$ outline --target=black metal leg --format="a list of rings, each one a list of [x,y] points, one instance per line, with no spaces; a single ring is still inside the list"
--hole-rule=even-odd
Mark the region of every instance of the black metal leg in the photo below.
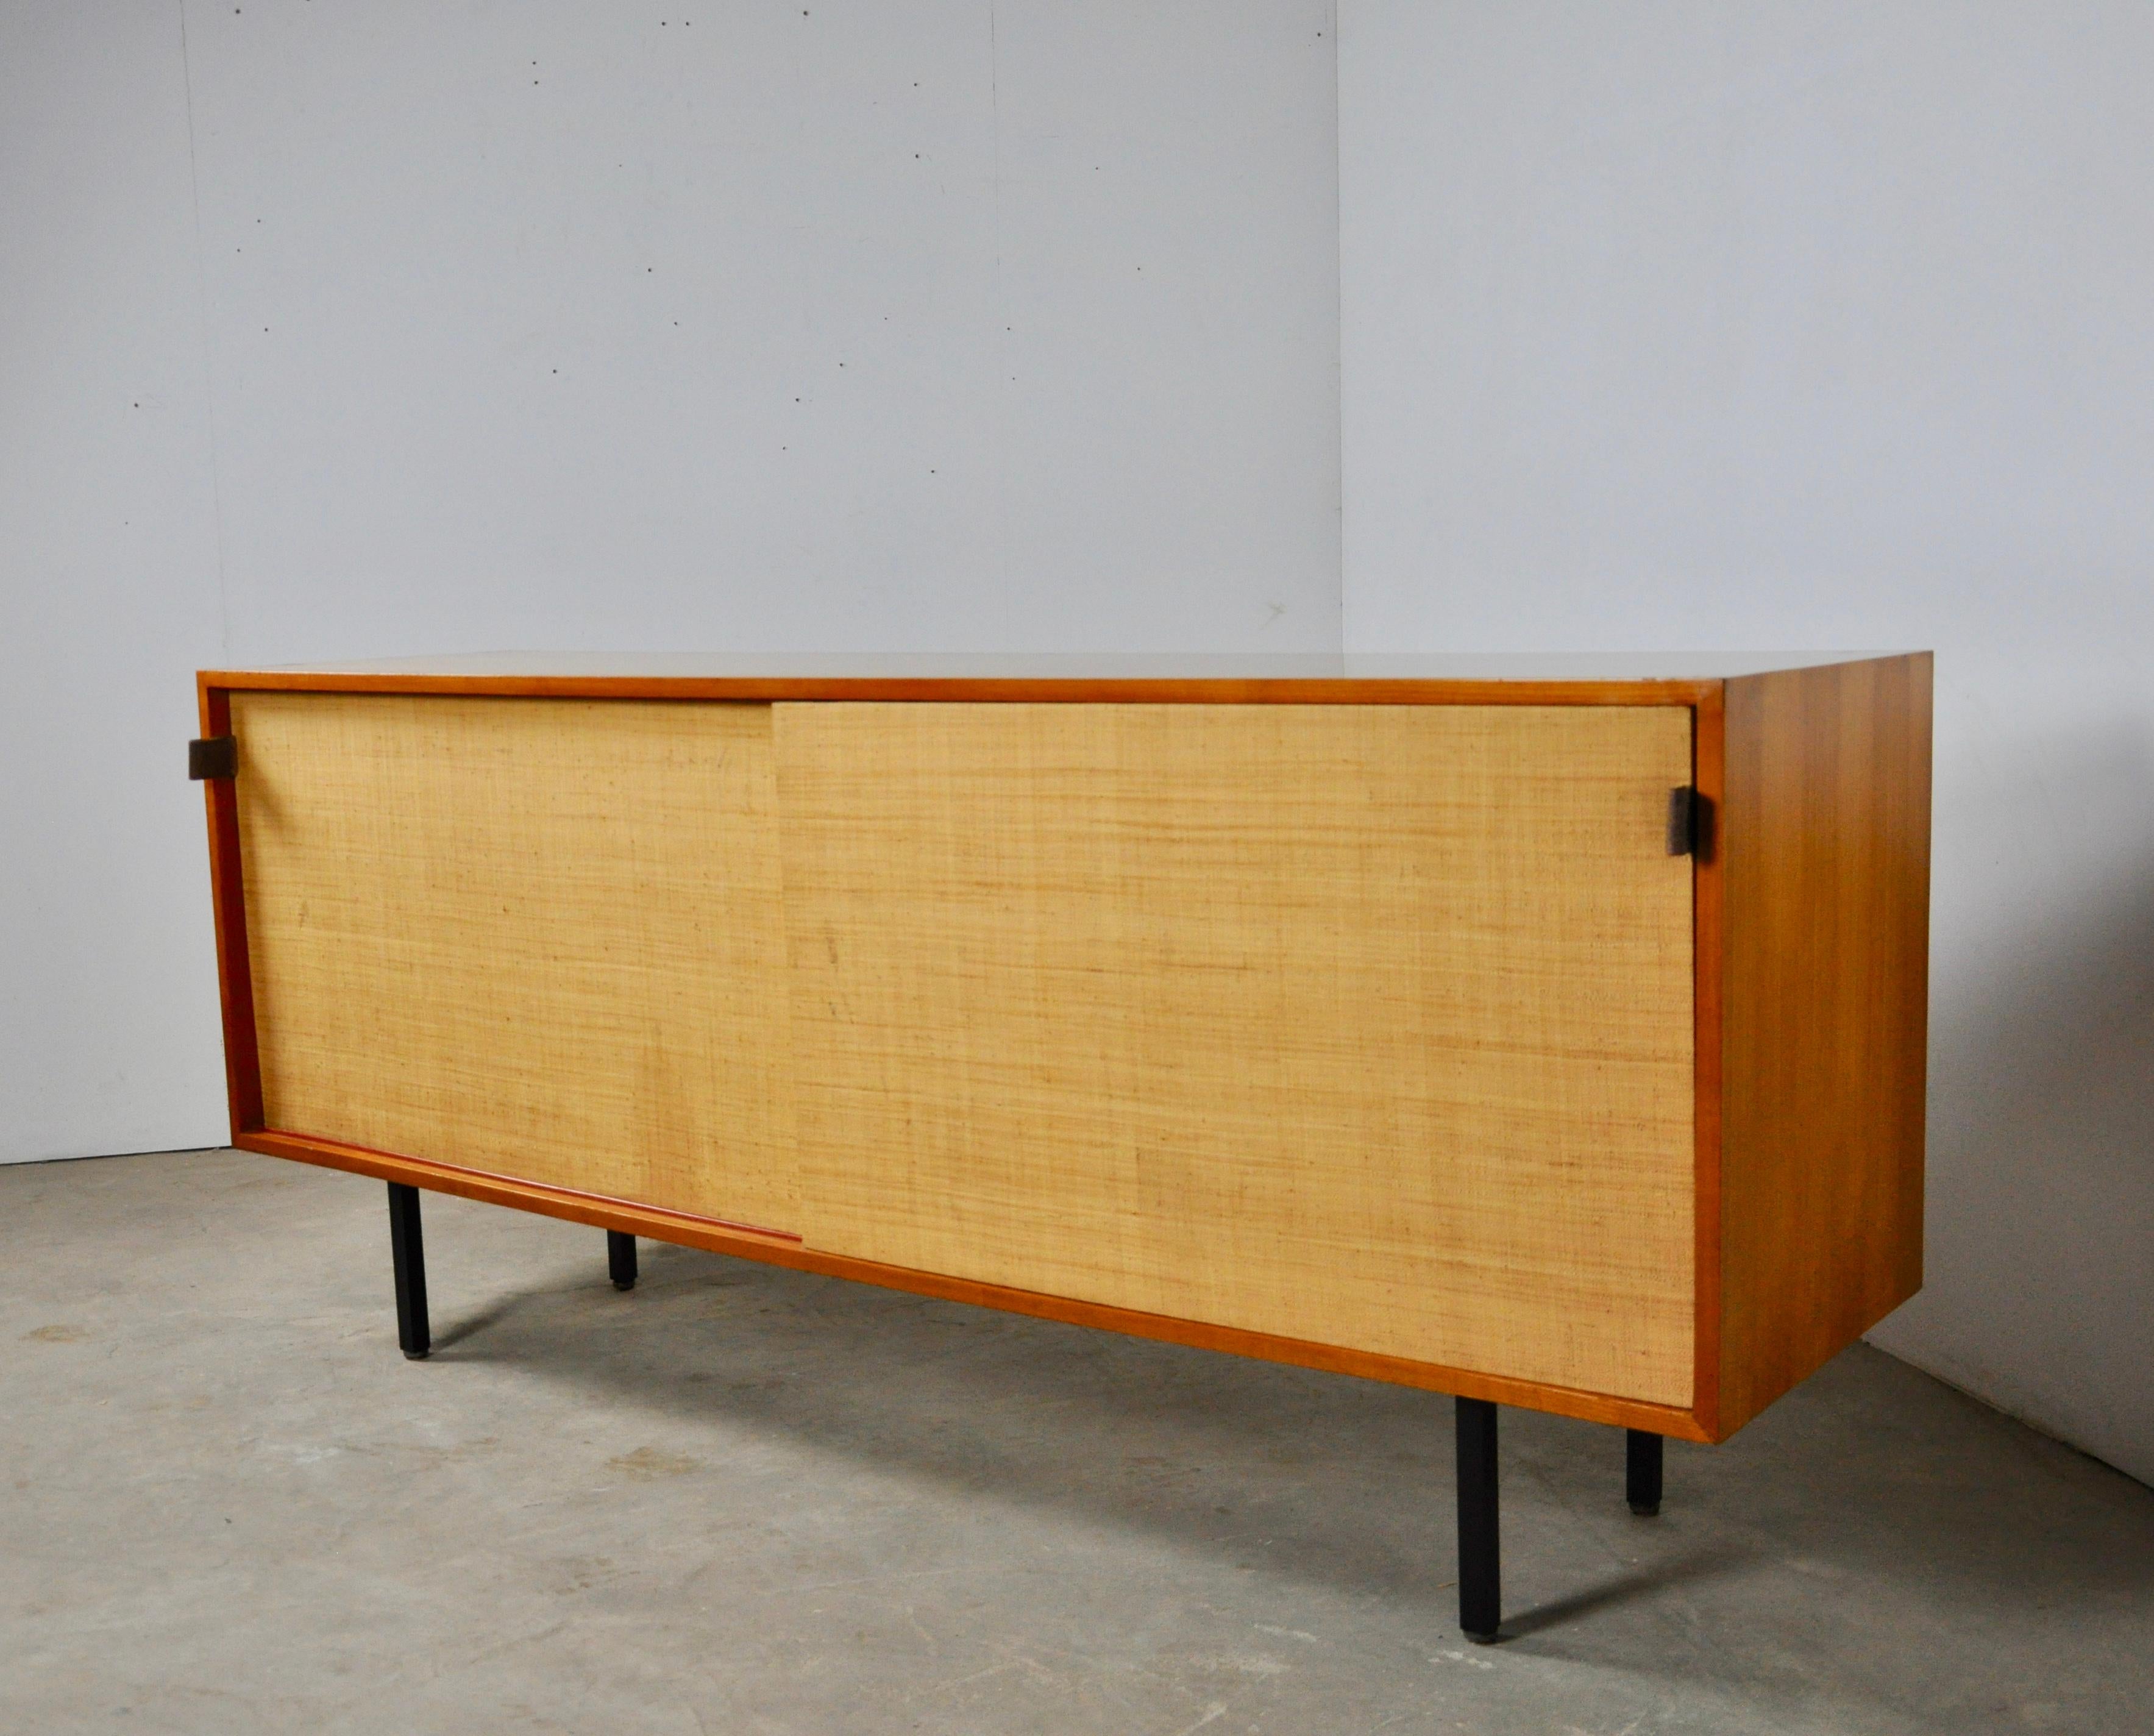
[[[610,1230],[606,1233],[610,1272],[613,1284],[618,1290],[627,1291],[634,1288],[637,1279],[637,1255],[635,1238],[631,1234]]]
[[[1626,1431],[1626,1495],[1631,1511],[1643,1517],[1658,1514],[1662,1493],[1664,1441],[1659,1434],[1632,1429]]]
[[[1498,1465],[1498,1407],[1494,1402],[1461,1397],[1456,1400],[1458,1574],[1461,1626],[1469,1639],[1485,1644],[1497,1639],[1501,1614]]]
[[[426,1358],[431,1348],[419,1192],[415,1187],[390,1182],[388,1187],[396,1298],[400,1340],[404,1355],[413,1361]]]

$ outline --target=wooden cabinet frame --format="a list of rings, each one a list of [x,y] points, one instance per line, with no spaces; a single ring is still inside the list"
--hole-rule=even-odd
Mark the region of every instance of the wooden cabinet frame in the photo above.
[[[1931,659],[1921,654],[1676,678],[1131,674],[556,674],[419,670],[205,671],[197,679],[203,736],[230,735],[233,692],[385,693],[675,701],[935,701],[959,703],[1644,706],[1685,707],[1692,717],[1692,781],[1706,824],[1693,861],[1696,1303],[1692,1403],[1680,1408],[928,1274],[817,1251],[794,1237],[345,1143],[266,1124],[240,852],[241,783],[214,777],[205,784],[232,1142],[237,1146],[658,1239],[952,1299],[1563,1414],[1699,1442],[1720,1441],[1920,1287],[1926,991]]]

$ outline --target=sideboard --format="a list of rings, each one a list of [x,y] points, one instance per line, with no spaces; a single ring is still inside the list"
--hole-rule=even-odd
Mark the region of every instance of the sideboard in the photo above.
[[[616,1284],[632,1284],[638,1235],[977,1304],[1431,1389],[1457,1398],[1462,1626],[1481,1639],[1497,1632],[1496,1406],[1528,1406],[1625,1428],[1632,1507],[1657,1509],[1663,1437],[1720,1442],[1917,1289],[1921,1280],[1932,661],[1919,654],[1853,658],[1074,660],[519,659],[202,673],[191,769],[205,784],[233,1142],[387,1181],[402,1346],[428,1349],[418,1190],[442,1190],[605,1228]]]

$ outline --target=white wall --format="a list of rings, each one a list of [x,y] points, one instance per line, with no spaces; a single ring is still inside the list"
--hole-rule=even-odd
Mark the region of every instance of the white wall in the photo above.
[[[197,665],[487,648],[1338,648],[1336,343],[1343,323],[1346,649],[1934,646],[1940,651],[1930,1286],[1879,1340],[2148,1478],[2154,1468],[2154,8],[2031,0],[1785,5],[1346,0],[1344,43],[1314,0],[860,0],[606,6],[14,2],[0,8],[0,709],[11,746],[0,872],[0,1158],[214,1142],[223,1130],[198,794],[178,774]],[[1344,95],[1335,183],[1333,46]]]
[[[200,791],[184,781],[179,743],[196,733],[190,668],[220,655],[219,560],[186,105],[173,9],[71,7],[0,5],[0,728],[8,745],[0,824],[0,1157],[17,1159],[221,1141],[222,1072]]]
[[[13,2],[0,8],[0,683],[10,744],[0,962],[0,1157],[19,1159],[212,1142],[224,1136],[200,801],[180,771],[197,666],[478,649],[1339,649],[1335,35],[1325,0],[683,0],[538,4]]]
[[[1938,652],[1928,1285],[1876,1341],[2152,1480],[2154,1476],[2154,9],[2136,0],[1911,0],[1747,8],[1714,3],[1345,0],[1340,71],[1346,649],[1932,646]]]

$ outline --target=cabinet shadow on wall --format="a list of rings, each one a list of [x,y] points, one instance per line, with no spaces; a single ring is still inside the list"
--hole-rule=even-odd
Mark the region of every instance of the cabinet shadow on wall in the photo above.
[[[1937,851],[1940,918],[1934,925],[1925,1290],[1874,1334],[1872,1340],[2145,1478],[2154,1469],[2154,1383],[2144,1378],[2145,1345],[2154,1320],[2154,743],[2124,733],[2040,744],[2044,751],[2009,774],[1957,777],[1941,786]]]

